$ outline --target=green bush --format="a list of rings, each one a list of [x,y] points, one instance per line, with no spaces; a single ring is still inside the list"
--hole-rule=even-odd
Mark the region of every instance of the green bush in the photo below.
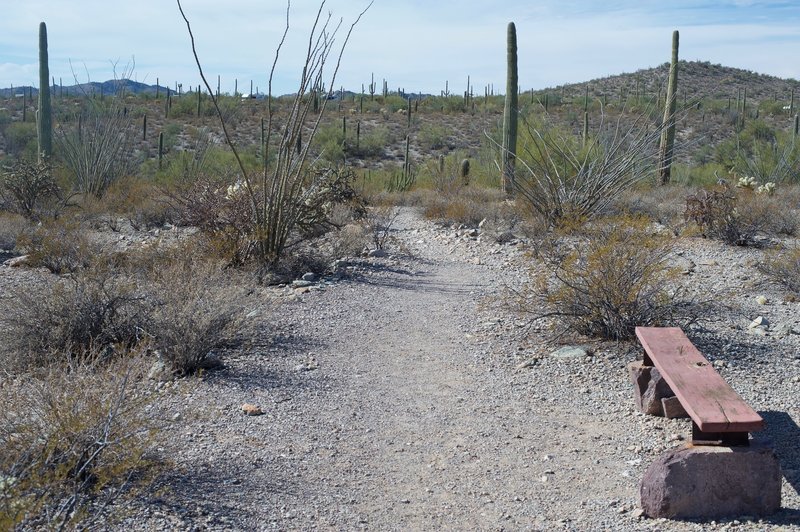
[[[668,264],[672,244],[670,238],[656,235],[648,231],[649,222],[643,219],[619,218],[599,221],[584,228],[582,235],[568,237],[556,235],[539,249],[539,255],[550,275],[536,270],[532,293],[523,294],[520,303],[538,319],[555,318],[569,331],[591,337],[618,340],[633,338],[635,326],[685,325],[696,317],[696,308],[691,303],[681,300],[683,293],[676,285],[677,274]]]
[[[38,147],[37,141],[36,124],[29,122],[24,123],[20,122],[13,122],[7,126],[4,133],[6,141],[6,152],[16,158],[36,159]]]

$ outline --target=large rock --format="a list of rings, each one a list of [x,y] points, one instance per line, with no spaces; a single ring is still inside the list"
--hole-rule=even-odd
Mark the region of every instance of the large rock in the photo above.
[[[668,384],[662,377],[658,369],[653,366],[645,366],[642,361],[636,361],[628,364],[628,369],[630,377],[634,385],[635,400],[641,411],[650,415],[665,416],[662,399],[674,397],[674,394]]]
[[[640,486],[642,508],[649,517],[677,519],[704,519],[743,516],[761,516],[773,513],[780,508],[781,492],[781,472],[778,460],[773,450],[765,445],[754,443],[749,446],[736,447],[716,446],[694,446],[689,444],[664,452],[646,471]]]

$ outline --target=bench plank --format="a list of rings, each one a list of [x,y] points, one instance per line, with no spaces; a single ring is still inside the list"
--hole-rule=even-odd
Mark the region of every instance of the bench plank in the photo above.
[[[764,421],[722,378],[708,361],[690,341],[679,327],[637,327],[634,331],[653,364],[659,371],[692,419],[702,432],[717,433],[758,431],[764,429]]]

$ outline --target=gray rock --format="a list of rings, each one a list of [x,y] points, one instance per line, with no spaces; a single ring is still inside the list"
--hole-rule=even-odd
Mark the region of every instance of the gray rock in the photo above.
[[[382,249],[375,249],[368,252],[368,256],[371,257],[379,258],[386,257],[388,256],[388,252],[386,250]]]
[[[759,516],[768,515],[780,509],[781,493],[781,472],[779,463],[773,449],[762,444],[753,443],[749,446],[736,447],[684,445],[666,452],[657,458],[646,471],[640,485],[641,507],[650,518],[688,519],[702,519],[732,517],[744,515]]]
[[[753,329],[760,328],[764,329],[765,331],[769,329],[770,325],[769,321],[763,316],[759,316],[750,323],[749,329]]]
[[[667,419],[684,418],[689,417],[688,414],[676,396],[666,397],[661,399],[661,402],[663,414]]]
[[[26,265],[28,262],[29,256],[27,255],[16,256],[5,261],[3,264],[10,267],[18,267]]]
[[[303,274],[300,280],[313,282],[317,280],[317,276],[315,273],[311,272],[306,272],[308,273]]]
[[[147,377],[149,380],[160,381],[164,382],[170,380],[172,377],[172,373],[168,365],[160,355],[159,355],[148,371]]]
[[[301,279],[299,280],[294,280],[292,283],[292,287],[295,288],[303,288],[312,286],[314,283],[310,281]]]
[[[551,357],[563,360],[570,359],[583,358],[587,356],[588,352],[584,348],[577,346],[565,346],[549,354]]]
[[[517,240],[517,236],[513,232],[509,231],[505,231],[500,233],[495,236],[495,242],[502,244],[507,244],[513,242]]]
[[[665,414],[662,400],[674,397],[674,394],[667,383],[662,377],[657,369],[652,366],[645,366],[642,361],[636,361],[628,364],[629,375],[634,385],[634,398],[641,411],[649,415],[664,416]]]

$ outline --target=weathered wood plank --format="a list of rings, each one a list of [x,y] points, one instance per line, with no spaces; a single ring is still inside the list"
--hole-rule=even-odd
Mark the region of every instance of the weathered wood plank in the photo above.
[[[636,334],[647,354],[669,385],[692,419],[703,432],[750,432],[764,429],[764,421],[722,378],[708,361],[689,340],[679,327],[636,327]]]

